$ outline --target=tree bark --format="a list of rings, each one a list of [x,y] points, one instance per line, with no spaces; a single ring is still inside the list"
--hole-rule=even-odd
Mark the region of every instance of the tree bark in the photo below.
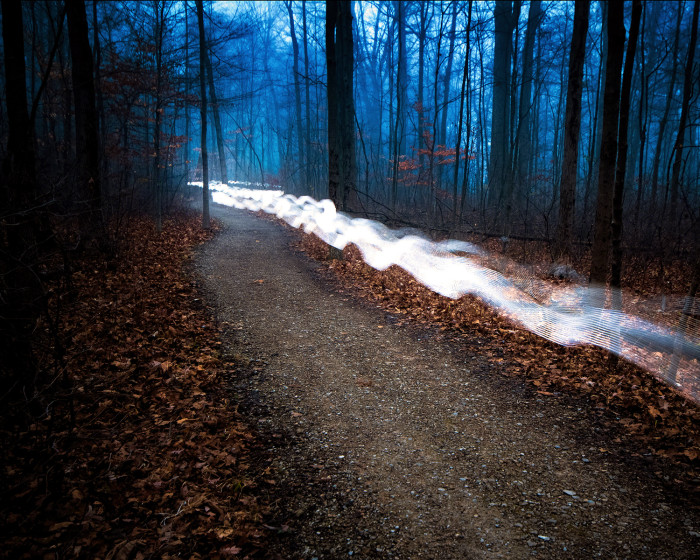
[[[417,123],[417,133],[419,161],[419,172],[423,170],[425,156],[424,155],[425,148],[424,125],[425,120],[424,93],[425,55],[425,45],[429,23],[428,18],[428,10],[431,4],[427,2],[422,2],[419,4],[420,14],[418,40],[419,55],[418,64],[418,92],[417,99],[418,107],[416,119]]]
[[[221,122],[218,98],[216,91],[211,60],[208,48],[205,52],[205,60],[207,79],[209,87],[209,94],[211,101],[213,115],[219,161],[220,179],[222,183],[227,184],[228,180],[226,157],[225,153],[223,132]]]
[[[339,111],[339,92],[336,45],[336,30],[338,23],[338,13],[339,9],[338,2],[334,0],[326,0],[326,7],[325,33],[326,53],[327,77],[328,142],[328,155],[329,159],[328,168],[329,180],[328,191],[329,199],[334,202],[338,210],[342,209],[343,194],[342,190],[343,186],[341,178],[341,157]]]
[[[667,95],[663,114],[659,123],[658,138],[655,149],[652,167],[651,194],[650,192],[651,204],[651,215],[655,214],[656,207],[658,196],[658,185],[659,171],[666,129],[676,86],[677,66],[677,62],[679,50],[679,42],[683,10],[682,7],[683,0],[678,0],[676,28],[674,39],[673,52],[671,62],[671,78]]]
[[[633,0],[631,22],[624,67],[622,86],[620,98],[620,111],[618,135],[617,165],[613,198],[612,235],[612,251],[611,286],[616,294],[613,299],[613,303],[617,302],[616,308],[621,308],[620,294],[622,263],[623,201],[627,163],[628,141],[628,130],[630,107],[630,95],[634,65],[642,8],[641,0]]]
[[[677,221],[680,175],[683,156],[684,141],[688,120],[690,101],[693,91],[693,75],[694,67],[693,67],[698,30],[698,20],[700,9],[700,0],[695,0],[691,28],[691,36],[685,68],[683,94],[679,126],[673,149],[675,157],[673,164],[670,185],[670,209],[668,220],[671,228],[675,229]]]
[[[95,101],[95,92],[93,76],[92,54],[88,37],[88,27],[84,0],[75,0],[66,3],[67,16],[72,66],[72,78],[75,112],[76,152],[78,172],[78,186],[83,197],[88,204],[88,211],[91,217],[89,226],[83,232],[93,237],[96,232],[92,228],[99,220],[98,215],[101,211],[101,197],[98,148],[98,120]]]
[[[541,17],[541,0],[532,0],[530,4],[523,56],[523,71],[521,91],[519,102],[517,137],[516,143],[517,149],[517,175],[518,185],[521,190],[526,189],[526,185],[531,155],[530,140],[532,113],[532,104],[531,99],[532,93],[534,46],[536,33]],[[589,1],[584,2],[587,13]],[[586,28],[588,18],[586,16]]]
[[[581,102],[583,86],[583,69],[585,57],[585,45],[589,22],[590,0],[581,0],[575,3],[574,25],[570,51],[566,106],[563,161],[559,188],[560,192],[559,217],[556,236],[557,244],[556,252],[558,261],[567,264],[571,264],[571,248],[575,201],[578,164],[578,148],[581,119]]]
[[[310,89],[308,43],[306,6],[306,0],[302,0],[302,16],[303,38],[304,63],[305,79],[305,146],[306,160],[305,177],[307,186],[311,189],[312,196],[316,196],[316,181],[312,177],[312,166],[315,166],[315,153],[312,158],[311,132],[310,101]]]
[[[458,179],[460,163],[461,142],[464,118],[465,98],[467,94],[466,88],[469,75],[471,22],[473,2],[469,0],[467,24],[465,32],[466,36],[466,49],[461,86],[458,127],[456,140],[455,161],[453,180],[453,218],[452,216],[453,227],[456,231],[458,224]],[[468,136],[465,145],[465,167],[464,180],[461,200],[459,204],[460,214],[460,222],[466,197],[468,157]],[[469,135],[469,118],[468,116],[467,134]],[[467,113],[469,116],[470,108],[467,105]]]
[[[99,34],[99,26],[97,16],[97,2],[93,1],[92,11],[93,19],[93,37],[94,59],[94,79],[96,99],[96,108],[98,119],[98,136],[99,140],[98,153],[98,157],[100,168],[100,175],[103,189],[107,190],[106,182],[108,175],[108,170],[107,166],[108,160],[105,156],[106,128],[105,125],[105,111],[101,80],[101,48]]]
[[[41,287],[37,282],[35,250],[36,242],[33,218],[26,213],[33,205],[36,196],[35,163],[33,131],[28,114],[22,12],[22,4],[17,0],[1,0],[5,87],[8,131],[7,149],[0,171],[0,205],[4,215],[0,227],[0,335],[3,342],[0,346],[0,374],[11,373],[13,379],[7,383],[17,382],[22,386],[33,381],[36,368],[32,358],[31,334],[39,307],[37,300],[41,293]]]
[[[407,74],[406,70],[405,39],[405,23],[404,4],[403,0],[395,0],[394,4],[395,16],[395,20],[398,32],[398,42],[399,46],[397,75],[396,86],[396,118],[393,133],[392,172],[391,205],[394,210],[396,209],[398,194],[399,156],[405,153],[406,90],[407,84],[406,85]]]
[[[162,229],[163,195],[163,187],[161,174],[160,170],[161,166],[161,138],[162,102],[162,84],[163,78],[162,73],[162,59],[163,47],[165,7],[165,1],[155,3],[155,23],[156,27],[155,31],[156,81],[154,115],[153,154],[153,185],[155,193],[156,205],[156,228],[159,233]]]
[[[618,54],[624,50],[625,32],[623,21],[623,0],[611,0],[608,4],[608,19],[607,23],[608,43],[608,53],[614,53],[607,58],[605,81],[601,151],[598,178],[598,188],[593,242],[591,258],[590,282],[604,288],[607,281],[611,243],[612,202],[616,167],[621,68],[623,59]],[[601,300],[595,302],[602,305]]]
[[[495,38],[493,68],[493,94],[491,140],[491,151],[489,165],[489,198],[491,203],[500,205],[508,189],[507,185],[509,161],[508,154],[510,125],[509,121],[510,111],[510,66],[512,54],[512,2],[509,0],[496,2],[494,13],[495,23]]]
[[[398,70],[397,74],[398,80],[397,93],[399,97],[397,100],[397,109],[400,126],[399,131],[399,154],[406,154],[406,130],[407,112],[408,70],[406,48],[406,4],[405,0],[397,0],[396,3],[400,9],[400,13],[397,11],[398,19]]]
[[[329,197],[340,211],[350,210],[354,208],[356,203],[356,170],[354,109],[353,90],[353,46],[351,0],[327,0],[326,5],[326,41],[328,112],[329,172]]]
[[[291,0],[285,2],[288,13],[290,26],[290,35],[292,40],[293,54],[293,75],[295,106],[295,112],[297,132],[298,150],[298,155],[299,159],[298,166],[302,169],[306,169],[308,164],[305,155],[305,148],[303,138],[301,98],[299,75],[299,48],[295,30],[294,19]],[[304,189],[308,188],[308,185],[304,185]]]
[[[447,147],[447,122],[451,80],[453,63],[456,31],[457,11],[457,1],[452,1],[452,15],[449,34],[449,42],[446,71],[443,77],[443,94],[441,112],[440,139],[438,144]],[[441,189],[445,165],[440,166],[438,185]],[[456,205],[456,198],[453,202],[453,206]]]
[[[602,129],[605,82],[605,74],[608,57],[608,35],[607,31],[608,21],[608,2],[599,2],[602,16],[601,29],[601,53],[599,66],[598,81],[595,112],[590,151],[592,155],[588,172],[584,197],[583,219],[588,220],[588,210],[591,192],[597,188],[597,181],[600,165],[600,154],[602,143]]]
[[[199,36],[200,78],[200,86],[201,106],[200,110],[201,122],[201,147],[202,169],[203,193],[203,217],[202,225],[204,229],[209,229],[211,225],[210,220],[209,197],[209,188],[207,140],[207,99],[205,79],[207,46],[204,30],[203,5],[202,0],[195,0],[197,13]]]

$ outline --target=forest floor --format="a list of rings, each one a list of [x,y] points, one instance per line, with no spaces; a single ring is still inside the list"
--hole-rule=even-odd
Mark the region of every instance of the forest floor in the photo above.
[[[278,537],[267,541],[271,550],[286,558],[617,558],[694,558],[700,545],[700,510],[697,463],[698,409],[635,367],[610,365],[604,353],[592,350],[558,348],[501,321],[476,301],[465,301],[462,308],[428,293],[395,270],[379,274],[362,265],[349,249],[344,262],[323,263],[324,246],[270,220],[241,211],[217,209],[223,232],[202,247],[195,261],[207,295],[222,322],[223,353],[240,366],[232,400],[258,432],[273,460],[263,501],[270,504],[267,525]],[[306,249],[308,256],[290,248],[290,242]]]
[[[559,348],[512,326],[469,297],[453,303],[424,289],[400,271],[372,272],[350,248],[344,261],[325,261],[327,249],[319,240],[253,214],[217,207],[215,232],[201,232],[197,215],[176,215],[158,234],[149,219],[131,219],[113,260],[87,257],[73,264],[69,282],[48,286],[48,307],[56,322],[40,323],[36,343],[47,375],[41,393],[4,404],[0,424],[0,558],[99,558],[113,560],[188,558],[334,559],[339,558],[694,558],[700,542],[699,409],[635,367],[610,365],[602,351]]]

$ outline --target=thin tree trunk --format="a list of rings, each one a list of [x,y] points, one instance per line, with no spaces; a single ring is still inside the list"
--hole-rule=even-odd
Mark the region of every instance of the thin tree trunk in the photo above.
[[[95,80],[96,108],[98,117],[98,138],[99,142],[98,151],[98,156],[100,164],[100,176],[102,180],[102,188],[106,187],[105,183],[107,179],[107,165],[108,161],[104,154],[106,138],[104,103],[101,84],[101,48],[99,36],[99,28],[97,16],[97,2],[93,1],[92,11],[93,19],[93,37]]]
[[[293,54],[293,72],[294,88],[295,110],[299,159],[298,166],[303,169],[307,169],[308,163],[306,160],[303,138],[300,83],[299,78],[299,48],[295,30],[294,19],[291,0],[285,2],[287,8],[290,25],[290,35],[292,40]],[[304,190],[309,186],[304,185]]]
[[[354,53],[352,23],[352,0],[344,0],[339,2],[339,10],[337,30],[337,39],[338,59],[340,63],[338,67],[338,84],[340,88],[339,108],[340,112],[342,157],[343,201],[342,207],[348,211],[357,210],[357,179],[355,117],[354,98],[353,88],[354,84]]]
[[[200,74],[200,85],[201,107],[200,111],[201,121],[201,147],[202,169],[203,193],[203,218],[202,225],[204,229],[210,229],[209,188],[208,161],[207,142],[207,99],[205,78],[207,51],[207,44],[204,32],[203,3],[202,0],[195,0],[197,13],[199,36]]]
[[[516,145],[517,149],[517,176],[519,188],[524,192],[527,188],[526,182],[531,159],[530,134],[532,115],[532,104],[531,99],[532,93],[534,48],[535,38],[541,15],[541,0],[532,0],[530,4],[523,56],[523,73],[521,91],[519,102],[519,114]],[[584,2],[587,6],[589,1]]]
[[[338,210],[343,210],[342,203],[344,197],[342,191],[343,186],[342,181],[339,111],[338,107],[339,103],[339,92],[336,45],[336,29],[338,25],[338,2],[326,0],[326,28],[325,32],[327,77],[328,134],[328,149],[329,161],[328,165],[329,181],[328,191],[330,200],[334,202]]]
[[[621,294],[619,289],[621,285],[622,261],[623,201],[627,160],[628,146],[627,142],[630,107],[630,95],[634,65],[642,8],[641,0],[633,0],[631,21],[625,61],[620,101],[620,113],[618,131],[617,165],[613,198],[612,232],[612,249],[611,286],[613,290],[613,306],[617,309],[621,309]]]
[[[184,167],[185,183],[189,182],[189,161],[190,151],[189,147],[190,143],[190,117],[189,94],[190,90],[189,73],[189,33],[188,12],[187,0],[184,1],[185,23],[185,66],[184,89],[185,128],[184,159]]]
[[[460,164],[460,154],[462,133],[463,125],[466,88],[469,73],[470,51],[470,37],[472,9],[473,0],[469,0],[467,26],[465,31],[466,35],[466,49],[461,86],[459,115],[457,135],[456,139],[455,162],[453,180],[453,227],[456,231],[458,224],[457,214],[458,202],[458,179]],[[463,210],[466,193],[466,168],[468,165],[468,160],[465,156],[465,188],[463,188],[461,200],[459,205],[460,211],[460,217]],[[465,147],[465,154],[468,154],[468,138]]]
[[[158,232],[161,232],[162,228],[163,196],[163,185],[160,171],[161,163],[160,159],[161,155],[160,151],[160,147],[162,104],[162,53],[163,47],[164,25],[165,2],[156,2],[156,82],[154,114],[154,125],[153,148],[154,157],[153,162],[153,180],[156,197],[156,227]]]
[[[443,95],[441,113],[440,140],[438,144],[447,148],[447,122],[451,80],[454,55],[455,38],[456,34],[457,8],[457,2],[452,0],[452,16],[449,34],[449,45],[447,59],[447,65],[443,81]],[[438,185],[441,189],[445,165],[440,166]],[[456,197],[453,201],[453,206],[456,205]]]
[[[698,30],[698,20],[700,9],[700,0],[695,0],[691,28],[691,36],[685,68],[683,94],[679,126],[673,150],[675,156],[670,183],[670,210],[668,220],[671,228],[675,228],[677,222],[680,175],[683,158],[684,141],[688,119],[690,100],[693,93],[693,67]]]
[[[428,25],[428,10],[431,4],[427,2],[421,2],[419,5],[420,14],[418,44],[419,51],[418,68],[418,94],[417,129],[418,143],[419,165],[419,172],[422,172],[424,164],[425,139],[423,130],[425,118],[424,95],[425,54],[425,47]]]
[[[93,228],[101,222],[98,216],[101,211],[101,198],[98,147],[98,121],[95,103],[95,93],[93,77],[92,54],[88,37],[88,28],[84,0],[76,0],[66,3],[69,36],[72,64],[72,76],[75,110],[76,152],[78,167],[78,185],[82,195],[87,203],[90,219],[86,223],[85,233],[90,237],[102,234]]]
[[[664,139],[671,107],[676,87],[677,63],[679,51],[679,43],[683,10],[682,8],[683,0],[679,0],[677,8],[677,16],[673,50],[671,61],[671,78],[667,95],[663,115],[659,123],[658,139],[656,145],[652,166],[651,195],[651,214],[655,214],[656,207],[658,196],[658,182],[661,157],[663,150]]]
[[[585,57],[585,45],[588,29],[590,5],[589,0],[580,0],[575,3],[574,25],[570,50],[565,123],[563,164],[561,169],[559,215],[556,238],[557,246],[556,250],[557,260],[567,264],[571,264],[571,248],[575,201],[578,164],[578,149],[581,119],[581,102],[583,86],[583,69]]]
[[[599,2],[602,16],[601,29],[601,53],[598,86],[598,93],[597,97],[593,138],[591,165],[588,177],[584,201],[584,208],[583,219],[587,220],[589,199],[592,190],[597,189],[597,182],[600,168],[600,164],[603,128],[604,94],[605,90],[606,70],[606,66],[608,62],[608,31],[607,33],[609,2]]]
[[[399,154],[406,154],[406,127],[408,103],[407,100],[408,80],[406,46],[406,7],[405,0],[396,0],[401,9],[398,21],[398,67],[397,71],[399,87],[397,87],[397,92],[399,96],[397,100],[397,109],[400,126],[399,129]]]
[[[397,75],[396,86],[396,117],[393,132],[392,173],[391,198],[391,206],[396,211],[398,192],[399,157],[403,154],[402,147],[405,146],[405,123],[406,81],[405,39],[404,16],[404,5],[403,0],[397,0],[393,3],[396,14],[395,20],[398,30],[398,40],[399,46]]]
[[[606,68],[601,155],[598,178],[598,188],[593,246],[591,256],[590,282],[604,289],[607,279],[611,246],[611,237],[612,207],[616,165],[620,88],[620,82],[622,59],[618,54],[624,50],[625,32],[623,21],[623,0],[611,0],[608,4],[608,53],[615,53],[607,58]],[[599,298],[594,302],[602,307],[603,301]]]
[[[37,281],[35,252],[36,248],[35,228],[29,210],[33,205],[36,193],[34,139],[27,106],[27,94],[22,13],[22,3],[12,0],[1,0],[2,26],[8,134],[7,139],[7,151],[4,155],[0,172],[0,206],[3,210],[3,219],[0,223],[0,233],[3,239],[3,250],[0,254],[0,336],[3,342],[0,346],[0,362],[13,373],[21,387],[33,383],[36,366],[32,356],[31,334],[38,314],[38,300],[42,290]]]
[[[512,1],[497,1],[494,11],[495,25],[493,96],[491,128],[491,149],[489,165],[489,196],[491,204],[499,204],[503,202],[508,190],[508,174],[509,160],[508,155],[510,125],[509,121],[510,109],[510,71],[512,52]]]
[[[213,70],[208,49],[205,52],[206,75],[209,87],[209,92],[214,120],[214,124],[218,154],[219,161],[220,179],[222,183],[226,184],[228,180],[227,168],[223,134],[220,115],[220,109],[213,76]]]
[[[303,37],[304,62],[305,82],[305,142],[306,164],[305,175],[307,187],[310,187],[312,196],[316,196],[316,182],[312,178],[311,166],[315,166],[315,154],[312,158],[312,152],[310,128],[311,124],[310,109],[310,89],[308,45],[306,6],[306,0],[302,0],[302,15]]]

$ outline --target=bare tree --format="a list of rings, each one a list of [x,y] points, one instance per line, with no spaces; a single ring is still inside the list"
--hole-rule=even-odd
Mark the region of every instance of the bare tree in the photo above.
[[[85,5],[83,0],[77,0],[66,3],[69,38],[72,66],[72,80],[75,111],[76,150],[79,189],[88,204],[88,211],[91,216],[90,225],[83,232],[91,236],[97,233],[93,228],[100,220],[98,215],[101,211],[101,196],[98,149],[98,120],[95,101],[95,92],[93,76],[92,53],[89,41]]]
[[[510,88],[513,24],[511,11],[512,7],[512,1],[497,1],[494,9],[495,29],[493,95],[491,135],[491,152],[489,164],[489,198],[492,203],[499,204],[503,202],[509,188],[510,174],[509,140],[510,132],[510,107],[511,95]]]
[[[625,34],[623,19],[623,0],[611,0],[608,4],[608,19],[607,23],[608,43],[608,56],[606,67],[603,115],[603,129],[598,181],[598,188],[594,236],[591,258],[590,282],[604,286],[607,281],[612,234],[611,230],[613,193],[615,177],[617,150],[621,69],[623,60],[618,54],[624,50]]]
[[[590,5],[589,0],[583,0],[575,3],[574,26],[570,50],[565,122],[563,162],[559,187],[560,193],[559,216],[556,239],[557,245],[556,252],[558,261],[567,264],[571,263],[571,248],[577,177],[578,173],[578,149],[581,119],[581,102],[583,86],[583,69],[585,57],[585,45],[588,29]]]
[[[36,282],[35,236],[33,225],[27,218],[27,212],[36,197],[35,162],[33,132],[28,113],[23,31],[22,7],[20,2],[13,0],[1,0],[4,60],[4,71],[8,128],[7,149],[0,171],[0,207],[2,211],[0,253],[0,336],[4,342],[0,346],[0,376],[11,375],[12,382],[21,386],[32,381],[35,368],[32,358],[31,332],[37,314],[37,298],[42,291]]]
[[[670,185],[670,210],[668,219],[670,227],[675,227],[677,221],[680,174],[683,158],[683,148],[688,120],[690,100],[693,93],[693,84],[697,82],[697,77],[693,77],[694,69],[693,65],[697,41],[698,27],[698,15],[700,11],[700,0],[695,0],[691,28],[691,36],[685,68],[683,94],[680,119],[678,130],[673,150],[675,156],[673,164]]]
[[[530,4],[523,56],[523,66],[521,92],[519,103],[517,133],[516,137],[517,157],[517,178],[519,187],[523,189],[530,165],[531,151],[530,146],[532,111],[533,62],[535,37],[541,17],[541,0],[532,0]],[[583,60],[586,48],[581,54],[581,69],[583,66]],[[585,0],[582,4],[589,5],[589,1]],[[584,33],[584,48],[585,46],[585,31]],[[579,108],[580,106],[580,93],[579,95]],[[585,11],[588,12],[588,6]]]
[[[337,210],[348,210],[354,207],[356,191],[355,119],[353,93],[353,46],[351,0],[328,0],[326,4],[326,40],[328,119],[329,171],[329,198],[335,203]]]
[[[294,17],[291,0],[287,0],[285,4],[288,12],[290,29],[290,34],[292,39],[293,53],[293,78],[294,88],[295,110],[297,133],[297,141],[299,161],[298,164],[302,169],[306,169],[307,163],[305,157],[305,148],[303,138],[302,120],[301,99],[299,65],[299,48],[295,30]]]
[[[202,0],[195,0],[197,14],[199,34],[200,74],[201,118],[201,147],[202,169],[203,193],[203,218],[202,224],[205,229],[210,229],[209,189],[207,139],[207,99],[205,77],[206,66],[207,44],[204,31],[204,21]]]
[[[611,228],[612,240],[611,287],[620,289],[621,283],[622,259],[623,199],[627,161],[628,143],[628,128],[630,108],[630,93],[642,8],[641,0],[633,0],[631,21],[620,98],[620,114],[618,132],[617,165],[613,198],[613,211]],[[615,290],[614,302],[617,308],[621,308],[621,302],[617,300],[621,297],[619,290]]]

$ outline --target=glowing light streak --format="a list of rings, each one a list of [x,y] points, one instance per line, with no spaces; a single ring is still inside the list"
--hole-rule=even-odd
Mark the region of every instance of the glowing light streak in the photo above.
[[[360,218],[352,218],[336,211],[334,204],[329,200],[318,201],[308,196],[295,197],[280,190],[267,190],[268,185],[255,185],[265,190],[212,183],[211,187],[213,202],[227,206],[273,214],[295,227],[316,235],[328,244],[340,250],[352,243],[357,246],[367,264],[378,270],[384,270],[393,265],[401,267],[424,285],[439,294],[454,299],[470,294],[478,297],[521,326],[538,335],[560,345],[595,345],[614,353],[646,369],[700,402],[696,387],[700,371],[700,341],[691,334],[681,335],[678,331],[617,310],[603,308],[589,303],[606,300],[600,288],[580,286],[565,288],[552,288],[545,300],[533,297],[499,272],[483,266],[479,261],[486,256],[480,248],[468,242],[455,240],[435,242],[405,230],[393,230],[376,221]],[[675,375],[669,373],[669,359],[674,352],[681,355],[681,366]],[[684,379],[684,388],[679,382]]]

